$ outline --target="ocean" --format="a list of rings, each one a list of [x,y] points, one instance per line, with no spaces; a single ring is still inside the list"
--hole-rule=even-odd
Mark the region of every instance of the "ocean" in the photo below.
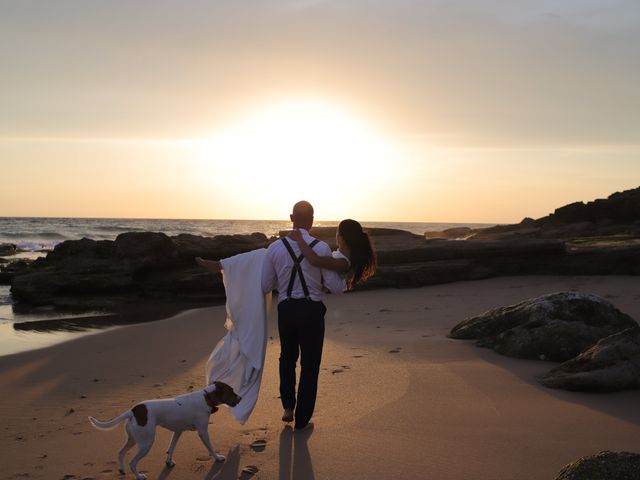
[[[291,223],[287,220],[200,220],[178,219],[135,219],[0,217],[0,244],[9,243],[17,246],[19,253],[5,258],[10,261],[21,258],[34,259],[44,255],[58,244],[66,240],[77,240],[85,237],[97,240],[113,240],[121,233],[135,231],[145,231],[162,232],[170,236],[184,233],[205,236],[237,234],[263,233],[268,236],[277,235],[279,231],[290,228]],[[23,313],[13,304],[9,286],[0,285],[0,356],[46,346],[80,336],[98,332],[96,328],[79,329],[75,327],[68,330],[25,331],[15,328],[19,323],[45,320],[54,320],[100,314],[96,312],[83,312],[75,314],[63,314],[47,308],[34,310]],[[439,231],[449,228],[468,226],[474,228],[488,227],[494,224],[462,223],[395,222],[362,222],[364,227],[389,228],[399,229],[422,235],[427,231]],[[314,226],[337,226],[338,221],[316,221]]]

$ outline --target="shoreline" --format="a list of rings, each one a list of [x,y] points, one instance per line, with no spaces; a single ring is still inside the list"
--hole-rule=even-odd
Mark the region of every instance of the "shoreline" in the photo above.
[[[270,317],[266,365],[260,397],[251,419],[240,427],[224,408],[211,419],[210,433],[215,447],[229,458],[223,465],[208,461],[197,435],[186,433],[177,447],[174,470],[164,469],[164,450],[170,434],[159,428],[155,445],[139,466],[153,478],[184,479],[238,478],[243,468],[252,464],[258,468],[255,479],[294,478],[437,478],[441,480],[468,478],[551,480],[565,464],[602,450],[636,450],[640,424],[640,390],[598,395],[550,390],[534,382],[537,373],[553,365],[548,362],[510,359],[467,342],[446,338],[449,329],[465,317],[554,291],[575,289],[604,296],[637,320],[640,316],[640,278],[619,276],[547,277],[506,277],[398,290],[363,291],[327,298],[326,337],[314,431],[299,437],[281,425],[277,375],[278,341],[274,318]],[[0,441],[7,459],[1,479],[47,479],[73,475],[77,478],[112,479],[119,478],[114,461],[123,437],[122,427],[110,432],[97,431],[85,420],[88,414],[106,420],[144,399],[171,397],[202,386],[206,359],[219,339],[225,334],[223,305],[183,312],[166,320],[127,326],[46,348],[0,358],[0,387],[7,394],[1,410],[6,423]],[[250,448],[255,439],[267,441],[263,452]]]
[[[223,301],[202,303],[190,302],[177,302],[149,302],[132,305],[121,305],[109,312],[95,312],[91,315],[80,314],[68,317],[63,316],[36,320],[10,321],[0,324],[0,358],[10,355],[40,349],[81,338],[87,335],[95,335],[110,330],[132,325],[142,324],[164,320],[188,311],[222,305]],[[20,341],[20,345],[12,345],[12,342]],[[12,330],[2,333],[4,328]],[[29,318],[29,314],[22,315]]]

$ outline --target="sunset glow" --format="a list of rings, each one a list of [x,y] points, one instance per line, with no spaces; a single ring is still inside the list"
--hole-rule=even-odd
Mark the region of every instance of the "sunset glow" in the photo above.
[[[0,167],[8,180],[0,191],[0,216],[43,216],[286,219],[293,202],[304,197],[315,204],[320,219],[351,217],[373,221],[518,222],[525,216],[540,217],[567,203],[596,199],[640,185],[640,100],[637,85],[640,74],[640,5],[636,0],[443,2],[438,0],[388,2],[280,0],[247,4],[226,0],[215,2],[89,2],[74,0],[35,3],[29,0],[5,4],[0,19],[0,55],[3,60],[0,96]]]
[[[282,101],[263,108],[207,139],[194,141],[194,152],[197,157],[196,170],[208,174],[200,178],[206,183],[214,179],[216,186],[223,190],[230,203],[252,205],[262,202],[255,196],[261,194],[282,212],[287,212],[292,203],[301,198],[315,199],[321,204],[324,218],[339,218],[345,203],[357,204],[361,199],[371,196],[386,183],[402,181],[406,173],[406,155],[399,145],[394,145],[351,113],[334,105],[317,101]]]

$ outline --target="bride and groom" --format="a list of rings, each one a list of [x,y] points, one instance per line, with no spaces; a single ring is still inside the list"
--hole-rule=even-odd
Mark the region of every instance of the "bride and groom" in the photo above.
[[[314,210],[310,203],[301,201],[294,205],[290,218],[293,224],[293,232],[270,245],[267,249],[256,250],[218,261],[196,258],[197,263],[212,273],[222,272],[227,298],[227,334],[214,349],[207,364],[207,382],[222,381],[232,386],[243,399],[238,406],[231,408],[231,413],[243,425],[252,412],[258,397],[266,348],[266,315],[272,290],[278,290],[278,326],[281,350],[279,362],[280,392],[283,411],[282,421],[294,423],[294,429],[301,430],[313,427],[311,420],[315,406],[324,335],[326,306],[322,303],[324,292],[341,293],[374,274],[376,266],[376,259],[369,236],[355,220],[343,220],[339,225],[336,234],[337,250],[333,253],[327,244],[312,237],[309,232],[313,224]],[[296,396],[296,367],[299,357],[301,366],[300,377]]]

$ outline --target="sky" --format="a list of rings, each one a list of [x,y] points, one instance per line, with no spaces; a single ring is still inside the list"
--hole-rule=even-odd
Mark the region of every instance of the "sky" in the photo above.
[[[314,203],[317,219],[332,220],[348,217],[362,220],[509,223],[544,216],[563,204],[605,197],[614,192],[640,186],[640,3],[636,0],[246,0],[136,0],[0,0],[0,167],[4,180],[0,195],[0,216],[286,219],[294,201],[304,198]]]

